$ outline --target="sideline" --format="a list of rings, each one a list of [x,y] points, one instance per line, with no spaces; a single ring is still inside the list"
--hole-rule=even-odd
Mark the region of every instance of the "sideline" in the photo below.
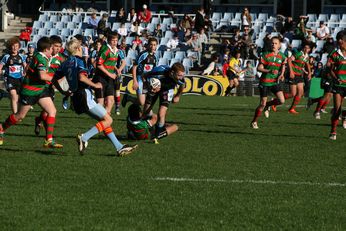
[[[346,187],[346,183],[342,183],[332,182],[328,183],[308,182],[303,182],[287,181],[283,181],[261,180],[241,180],[235,179],[231,180],[207,178],[207,179],[182,178],[166,177],[155,177],[157,178],[152,178],[152,180],[157,181],[161,181],[182,182],[202,182],[221,183],[242,184],[266,184],[279,185],[277,184],[286,185],[298,185],[305,186],[303,185],[310,186],[331,187]]]

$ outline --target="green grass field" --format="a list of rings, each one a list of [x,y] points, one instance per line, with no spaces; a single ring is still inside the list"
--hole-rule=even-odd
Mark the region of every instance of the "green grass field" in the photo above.
[[[160,142],[159,146],[149,142],[138,142],[139,147],[134,154],[124,158],[116,157],[112,144],[101,135],[91,139],[85,156],[80,156],[77,151],[75,135],[90,128],[95,122],[86,116],[78,116],[70,111],[61,111],[59,96],[57,101],[59,111],[55,135],[58,141],[64,144],[64,150],[49,150],[42,148],[43,136],[37,138],[33,133],[34,117],[39,111],[37,105],[20,125],[10,128],[7,133],[4,145],[0,147],[0,230],[346,230],[346,130],[339,126],[337,141],[328,140],[330,116],[323,114],[322,120],[315,120],[312,116],[312,109],[298,108],[300,115],[289,115],[286,107],[279,107],[277,113],[272,113],[269,119],[261,117],[259,121],[260,130],[252,130],[249,125],[259,98],[183,96],[180,103],[170,108],[168,122],[178,123],[180,131]],[[126,134],[125,112],[123,108],[121,116],[115,118],[113,127],[118,136]],[[0,122],[9,115],[9,100],[3,99],[0,103]]]

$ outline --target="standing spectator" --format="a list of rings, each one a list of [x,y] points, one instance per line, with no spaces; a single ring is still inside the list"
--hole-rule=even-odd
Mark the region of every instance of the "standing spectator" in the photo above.
[[[101,38],[105,37],[106,33],[109,28],[107,26],[108,14],[104,13],[102,16],[101,20],[98,22],[97,31],[98,34],[100,39],[103,39]]]
[[[252,18],[248,9],[249,8],[244,8],[241,17],[242,15],[242,28],[244,31],[244,27],[247,26],[250,28],[251,28],[251,26]]]
[[[152,15],[150,10],[148,9],[146,4],[144,4],[143,7],[143,11],[139,12],[138,16],[138,20],[142,23],[148,24],[148,22],[149,24],[152,16]]]
[[[317,29],[316,35],[319,40],[323,40],[327,39],[327,38],[330,33],[329,28],[325,25],[324,21],[321,21],[320,23],[320,27],[318,28]]]
[[[30,40],[31,31],[29,27],[26,27],[21,33],[19,37],[20,40],[25,42],[25,45],[27,45],[27,44]]]
[[[131,8],[129,13],[128,14],[127,21],[133,23],[136,21],[137,21],[137,13],[136,13],[134,8]]]
[[[201,7],[197,12],[196,14],[195,21],[195,27],[194,27],[196,31],[200,31],[203,28],[205,28],[204,12],[204,8]]]
[[[306,31],[307,33],[305,37],[305,43],[311,43],[315,44],[316,42],[316,37],[312,34],[312,30],[308,28],[306,28]]]
[[[125,23],[127,18],[126,17],[124,8],[122,8],[124,7],[120,8],[116,15],[115,20],[115,22]]]
[[[200,30],[198,35],[198,39],[199,41],[202,45],[202,54],[203,56],[206,49],[206,44],[208,43],[208,39],[205,33],[205,29],[204,28]]]
[[[192,36],[192,37],[188,42],[187,40],[187,45],[191,47],[193,51],[197,52],[198,56],[198,65],[201,65],[202,48],[202,44],[201,43],[198,39],[198,36],[195,32]]]
[[[88,27],[90,28],[97,29],[98,27],[99,20],[96,15],[96,13],[92,13],[92,14],[88,20]]]

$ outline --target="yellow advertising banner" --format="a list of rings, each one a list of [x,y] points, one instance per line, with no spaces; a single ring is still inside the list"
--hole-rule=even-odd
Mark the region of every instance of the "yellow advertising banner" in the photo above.
[[[185,88],[182,94],[191,95],[196,95],[217,96],[221,96],[224,94],[225,90],[229,84],[228,79],[221,76],[212,76],[192,75],[185,75]],[[133,80],[132,75],[123,75],[123,82],[121,86],[121,91],[126,92],[131,94],[135,94],[135,92],[132,88],[133,84]]]

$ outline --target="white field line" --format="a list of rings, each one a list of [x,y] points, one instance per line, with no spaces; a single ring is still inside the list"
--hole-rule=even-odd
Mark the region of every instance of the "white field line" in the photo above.
[[[161,181],[182,182],[203,182],[220,183],[241,184],[264,184],[279,185],[277,184],[286,185],[299,185],[297,186],[304,185],[311,186],[330,187],[346,187],[346,183],[342,183],[332,182],[328,183],[308,182],[303,182],[287,181],[283,181],[261,180],[241,180],[235,179],[231,180],[207,178],[205,179],[183,178],[163,177],[155,177],[157,178],[153,178],[153,180],[157,181]]]

